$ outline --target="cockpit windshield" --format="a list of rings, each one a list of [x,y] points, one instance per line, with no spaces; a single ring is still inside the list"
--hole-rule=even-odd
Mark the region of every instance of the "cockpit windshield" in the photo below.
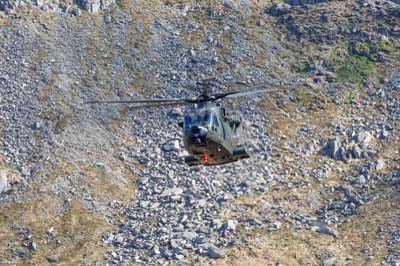
[[[196,125],[201,126],[208,128],[210,128],[213,120],[214,114],[208,111],[206,111],[199,113],[191,112],[186,114],[184,118],[184,130],[188,132],[192,127]]]

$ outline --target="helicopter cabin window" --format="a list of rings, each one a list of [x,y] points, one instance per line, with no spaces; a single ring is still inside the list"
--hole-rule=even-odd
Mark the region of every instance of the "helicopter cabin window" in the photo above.
[[[190,131],[192,127],[196,125],[201,126],[202,126],[210,129],[214,119],[214,115],[211,113],[207,111],[196,115],[195,113],[188,113],[184,118],[184,129],[186,132]]]
[[[221,108],[221,113],[222,117],[226,117],[226,112],[225,108]]]

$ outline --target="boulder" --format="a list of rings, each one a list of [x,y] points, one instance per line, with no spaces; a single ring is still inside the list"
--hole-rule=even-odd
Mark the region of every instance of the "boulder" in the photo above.
[[[365,132],[361,132],[356,135],[356,142],[360,143],[367,144],[372,140],[372,134],[367,131],[363,131]]]
[[[104,10],[112,4],[115,3],[115,0],[78,0],[77,3],[82,9],[88,12],[93,13],[95,13]]]
[[[331,140],[330,140],[325,147],[327,155],[328,155],[333,159],[338,160],[342,159],[342,157],[341,144],[339,140],[335,139]]]
[[[224,251],[220,249],[213,244],[212,243],[209,243],[201,245],[201,249],[204,250],[203,254],[208,256],[209,257],[213,259],[223,258],[225,255]]]
[[[358,146],[354,146],[352,152],[354,158],[358,159],[363,158],[363,154],[362,156],[363,152],[362,149]]]
[[[377,159],[376,166],[377,167],[375,167],[377,171],[379,171],[383,169],[384,169],[385,165],[384,160],[380,159],[378,161]]]
[[[164,190],[162,194],[160,195],[161,197],[178,196],[182,194],[183,193],[183,189],[178,187],[174,187],[174,188]]]
[[[238,221],[236,220],[229,220],[222,225],[222,230],[225,231],[235,231],[236,229],[237,224],[238,226]]]
[[[330,228],[327,226],[324,225],[319,227],[316,230],[316,232],[322,233],[328,235],[330,235],[336,238],[340,235],[339,234],[338,231],[335,230]]]
[[[279,16],[290,13],[291,9],[291,5],[281,2],[283,3],[277,3],[272,5],[266,12],[271,15],[274,16]]]
[[[179,151],[179,140],[172,140],[174,141],[169,141],[162,145],[162,150],[166,152],[177,151]]]

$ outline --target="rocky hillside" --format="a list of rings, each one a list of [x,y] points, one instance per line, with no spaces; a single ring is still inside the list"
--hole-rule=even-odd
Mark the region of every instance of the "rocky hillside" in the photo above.
[[[400,5],[393,1],[286,1],[127,1],[24,1],[0,0],[0,144],[0,265],[400,265],[399,156],[400,148]],[[277,93],[226,101],[227,105],[246,121],[245,141],[254,157],[224,166],[188,168],[182,160],[185,152],[177,122],[182,119],[184,108],[133,109],[128,106],[91,106],[84,103],[89,100],[186,97],[199,95],[198,80],[215,76],[225,92],[277,79],[291,81],[276,85]]]

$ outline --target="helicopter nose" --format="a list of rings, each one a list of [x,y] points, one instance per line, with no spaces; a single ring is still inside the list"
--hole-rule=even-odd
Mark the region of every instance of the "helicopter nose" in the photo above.
[[[190,136],[193,142],[197,145],[198,145],[202,146],[207,144],[206,138],[208,131],[206,128],[199,126],[193,126],[190,133]]]
[[[206,128],[199,126],[193,126],[191,130],[191,134],[193,138],[203,138],[207,136],[208,130]]]

